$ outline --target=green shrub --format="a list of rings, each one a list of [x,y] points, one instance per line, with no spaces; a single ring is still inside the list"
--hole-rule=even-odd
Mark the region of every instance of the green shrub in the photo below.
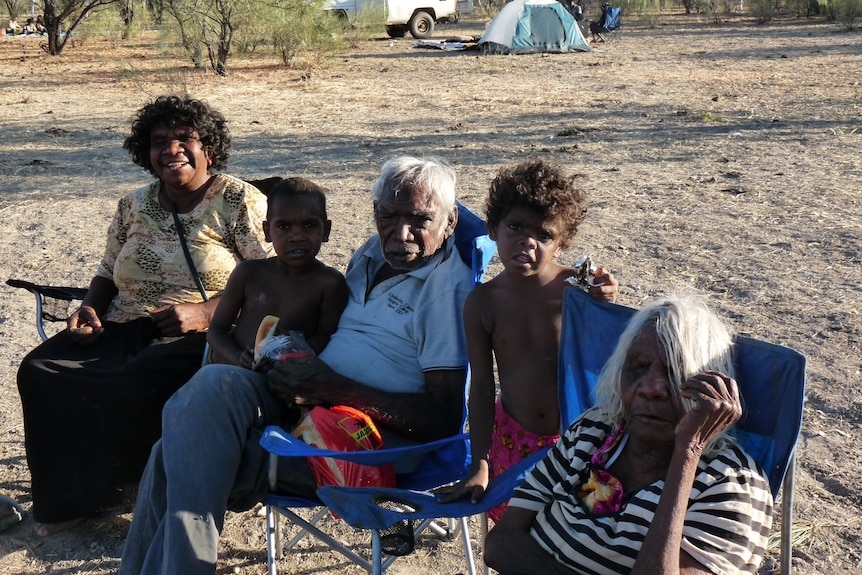
[[[342,51],[344,46],[340,33],[343,28],[342,22],[333,14],[323,10],[323,1],[310,2],[303,0],[292,0],[281,3],[277,13],[273,15],[272,24],[269,30],[273,48],[285,65],[292,66],[319,66],[326,60]]]
[[[662,0],[634,0],[622,11],[626,14],[630,14],[632,10],[639,21],[647,23],[653,27],[660,25],[662,12]]]
[[[344,28],[344,36],[348,43],[354,46],[359,42],[373,38],[378,36],[385,31],[385,23],[386,17],[382,8],[376,9],[367,3],[356,15],[354,20]]]
[[[751,15],[755,17],[760,24],[765,23],[770,21],[778,15],[780,7],[780,0],[751,0],[749,8]]]
[[[28,7],[30,6],[30,0],[3,0],[7,10],[9,18],[1,21],[4,27],[4,29],[9,19],[18,18],[26,15]],[[23,21],[18,23],[23,24]]]
[[[738,6],[738,2],[731,0],[696,0],[698,1],[694,4],[698,12],[703,12],[713,21],[717,23],[723,18],[732,15],[736,6]]]
[[[128,0],[123,4],[115,3],[109,4],[101,8],[91,10],[78,27],[81,42],[96,37],[107,37],[113,39],[126,38],[138,34],[150,27],[151,23],[150,13],[147,9],[145,0]],[[123,5],[133,12],[127,16],[123,14],[122,9]]]
[[[856,20],[862,18],[862,0],[830,0],[829,4],[833,5],[834,18],[840,27],[845,30],[849,31],[854,28]]]

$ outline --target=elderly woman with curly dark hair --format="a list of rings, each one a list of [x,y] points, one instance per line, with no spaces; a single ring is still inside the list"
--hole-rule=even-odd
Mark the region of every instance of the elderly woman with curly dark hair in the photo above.
[[[18,371],[18,386],[23,406],[26,447],[37,533],[43,536],[74,526],[84,518],[96,517],[134,504],[134,490],[153,444],[159,437],[162,404],[195,373],[201,362],[207,329],[218,297],[237,262],[272,255],[261,228],[266,212],[266,197],[252,185],[218,171],[226,167],[231,140],[224,116],[203,102],[188,97],[162,96],[139,110],[124,144],[134,162],[156,177],[155,182],[120,199],[108,233],[105,253],[80,307],[69,318],[66,329],[26,355]]]

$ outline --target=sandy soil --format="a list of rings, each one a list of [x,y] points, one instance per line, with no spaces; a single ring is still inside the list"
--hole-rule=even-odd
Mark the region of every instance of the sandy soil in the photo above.
[[[587,221],[564,261],[572,263],[583,253],[612,268],[622,284],[620,302],[634,306],[666,290],[704,292],[741,333],[794,347],[809,357],[809,388],[797,471],[795,572],[804,575],[858,572],[862,566],[862,373],[860,315],[862,308],[862,155],[861,33],[843,33],[828,23],[800,20],[762,26],[743,20],[718,24],[674,15],[655,30],[628,22],[621,40],[587,53],[506,57],[416,49],[411,39],[369,41],[310,76],[282,68],[272,61],[233,62],[228,79],[194,72],[153,47],[153,39],[87,41],[51,59],[31,39],[0,39],[0,226],[0,277],[86,286],[102,253],[105,230],[118,197],[148,180],[120,148],[133,112],[146,101],[166,91],[185,89],[217,106],[230,120],[235,143],[228,172],[244,177],[302,174],[330,187],[333,236],[322,255],[330,264],[344,267],[351,252],[372,232],[367,193],[381,163],[395,154],[436,154],[454,163],[459,176],[459,195],[466,205],[480,211],[489,181],[501,166],[534,156],[548,157],[586,175],[592,202]],[[42,540],[34,535],[32,517],[0,535],[0,574],[115,572],[130,515],[83,523],[78,529]],[[0,489],[29,507],[29,482],[15,372],[20,358],[38,343],[30,294],[3,286],[0,301]],[[264,573],[263,518],[248,513],[228,515],[219,573]],[[456,573],[464,571],[458,542],[429,541],[392,573]],[[343,560],[310,543],[280,564],[292,573],[355,573]],[[436,37],[478,34],[484,23],[472,21],[439,27]],[[777,556],[771,552],[762,571],[770,572]]]

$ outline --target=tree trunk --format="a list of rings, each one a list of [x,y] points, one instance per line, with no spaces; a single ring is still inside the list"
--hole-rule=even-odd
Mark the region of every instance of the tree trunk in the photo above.
[[[60,42],[60,20],[56,13],[54,1],[46,0],[44,3],[43,21],[48,34],[48,42],[46,50],[50,55],[57,55],[61,53],[64,42]]]
[[[132,0],[119,0],[119,10],[124,22],[124,26],[122,34],[122,39],[128,39],[130,35],[132,25],[134,21],[134,6]]]
[[[217,60],[216,73],[223,76],[227,76],[227,62],[232,41],[233,27],[228,17],[222,20],[220,35],[217,52]]]

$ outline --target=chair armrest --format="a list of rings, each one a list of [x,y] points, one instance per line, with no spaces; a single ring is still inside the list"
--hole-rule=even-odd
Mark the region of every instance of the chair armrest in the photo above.
[[[88,290],[87,288],[39,285],[25,280],[9,279],[5,283],[11,287],[26,289],[32,293],[51,298],[71,301],[74,300],[82,300],[86,294]]]
[[[9,279],[5,283],[11,287],[25,289],[35,296],[36,304],[36,329],[42,341],[48,340],[48,335],[45,330],[45,321],[57,322],[66,320],[69,315],[69,302],[76,300],[83,300],[88,290],[87,288],[39,285],[25,280]],[[50,305],[54,303],[60,305]]]
[[[261,446],[271,454],[269,468],[270,489],[275,489],[277,473],[278,457],[330,457],[366,465],[376,466],[399,461],[412,461],[417,462],[412,471],[407,473],[398,473],[396,480],[399,487],[410,489],[429,489],[459,480],[464,477],[469,469],[470,459],[469,438],[468,434],[461,434],[432,442],[412,446],[366,451],[345,452],[322,449],[306,444],[278,426],[270,426],[265,430],[260,442]]]
[[[278,426],[268,426],[265,431],[260,441],[260,445],[269,452],[284,457],[312,457],[321,456],[344,460],[366,465],[375,466],[393,462],[402,457],[409,456],[413,457],[439,451],[449,446],[464,442],[469,438],[468,434],[462,434],[428,443],[419,444],[412,446],[366,451],[335,451],[319,448],[305,443]]]
[[[354,528],[373,529],[385,529],[402,520],[434,518],[458,518],[482,513],[510,499],[514,490],[532,469],[547,453],[547,448],[534,453],[503,473],[492,479],[482,500],[474,504],[467,498],[449,503],[440,503],[442,494],[405,489],[375,488],[356,488],[332,486],[320,487],[317,491],[318,499]]]

